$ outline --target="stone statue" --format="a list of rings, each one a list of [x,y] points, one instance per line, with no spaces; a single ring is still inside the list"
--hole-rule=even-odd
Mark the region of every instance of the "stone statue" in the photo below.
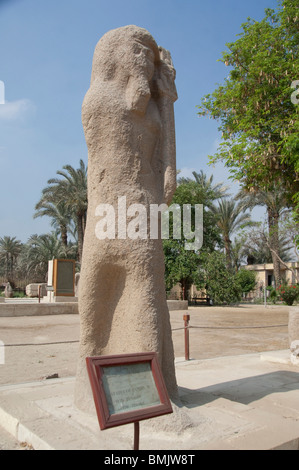
[[[4,292],[5,298],[13,298],[13,288],[11,286],[10,282],[7,282],[5,286],[5,290]]]
[[[75,297],[78,297],[80,280],[80,273],[75,273]]]
[[[153,351],[157,352],[169,395],[174,401],[177,396],[173,348],[164,279],[164,258],[161,239],[134,237],[129,238],[124,231],[123,212],[116,215],[114,231],[116,236],[99,239],[96,235],[100,212],[97,207],[102,204],[118,208],[120,199],[128,207],[136,203],[148,209],[151,204],[169,204],[176,187],[175,129],[173,104],[176,100],[175,73],[169,52],[159,47],[147,30],[134,26],[127,26],[107,32],[97,44],[93,59],[91,83],[82,105],[82,119],[88,151],[88,213],[85,234],[79,292],[79,309],[81,326],[80,349],[75,398],[76,405],[82,409],[89,409],[87,394],[90,387],[86,372],[85,357],[103,355]],[[131,222],[135,214],[130,213],[126,221]]]

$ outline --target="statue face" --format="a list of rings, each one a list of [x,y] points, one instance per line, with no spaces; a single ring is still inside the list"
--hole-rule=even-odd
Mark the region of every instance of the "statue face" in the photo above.
[[[136,112],[140,114],[144,114],[152,95],[151,91],[153,88],[152,84],[155,79],[157,66],[160,60],[159,51],[158,47],[148,34],[133,35],[115,36],[111,33],[101,39],[97,45],[94,56],[91,83],[91,88],[95,79],[101,79],[105,82],[113,81],[114,85],[118,84],[119,93],[124,95],[128,109]],[[88,98],[86,96],[85,103]]]
[[[151,80],[154,74],[155,66],[155,54],[152,48],[148,45],[139,41],[135,40],[132,44],[129,53],[133,54],[134,65],[136,68],[136,73],[137,73],[145,78],[149,81]]]
[[[126,81],[126,96],[128,107],[133,111],[143,114],[145,113],[151,96],[151,82],[154,76],[155,70],[155,58],[158,53],[158,48],[155,56],[155,51],[148,42],[135,39],[134,40],[124,45],[122,59],[122,68],[123,77]]]

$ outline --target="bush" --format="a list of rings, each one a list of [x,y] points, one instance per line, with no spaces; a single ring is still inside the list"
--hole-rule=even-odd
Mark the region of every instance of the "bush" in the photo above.
[[[279,296],[282,301],[286,304],[290,306],[299,298],[299,286],[297,285],[281,285],[277,290]]]
[[[274,287],[270,286],[268,288],[267,286],[267,290],[271,293],[269,293],[270,302],[271,301],[275,304],[277,303],[275,302],[279,299],[279,295],[277,291]]]
[[[247,294],[253,290],[256,285],[256,272],[247,270],[245,269],[240,269],[235,276],[235,278],[237,282],[240,286],[243,293]]]
[[[226,266],[226,257],[221,253],[216,251],[210,254],[206,254],[201,257],[201,264],[199,272],[199,277],[201,280],[199,287],[206,289],[207,296],[212,299],[214,304],[230,304],[238,302],[241,300],[242,291],[239,283],[236,279],[236,276],[229,271]]]

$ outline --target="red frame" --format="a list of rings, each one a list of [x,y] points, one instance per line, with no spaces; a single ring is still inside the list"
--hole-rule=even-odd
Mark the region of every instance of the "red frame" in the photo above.
[[[132,423],[166,414],[172,413],[173,411],[161,371],[156,352],[145,353],[127,354],[109,356],[89,357],[86,358],[86,364],[94,400],[100,428],[102,430],[113,427]],[[129,365],[148,362],[151,364],[151,369],[160,400],[160,404],[142,408],[126,412],[117,413],[110,415],[108,405],[104,389],[101,379],[103,373],[102,367]]]

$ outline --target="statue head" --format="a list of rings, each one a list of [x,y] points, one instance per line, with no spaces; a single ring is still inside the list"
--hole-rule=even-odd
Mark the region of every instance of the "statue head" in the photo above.
[[[115,78],[120,74],[129,74],[149,68],[154,68],[154,63],[160,61],[159,50],[155,41],[149,32],[145,29],[132,25],[108,31],[98,42],[95,49],[93,61],[91,82],[96,78],[100,78],[104,80],[111,80]]]
[[[91,86],[94,80],[99,79],[102,81],[116,81],[125,91],[128,106],[131,110],[142,113],[144,113],[151,95],[151,82],[155,73],[155,68],[160,64],[160,56],[158,46],[150,33],[146,30],[136,26],[130,25],[107,32],[100,40],[96,46],[93,61],[91,81]]]

